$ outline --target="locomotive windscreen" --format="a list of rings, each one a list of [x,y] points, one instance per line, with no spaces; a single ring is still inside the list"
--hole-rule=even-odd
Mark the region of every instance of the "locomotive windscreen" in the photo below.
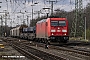
[[[59,21],[59,26],[66,26],[66,22],[64,21]]]
[[[66,26],[66,22],[64,21],[51,21],[51,26]]]
[[[58,21],[51,21],[51,26],[58,26]]]

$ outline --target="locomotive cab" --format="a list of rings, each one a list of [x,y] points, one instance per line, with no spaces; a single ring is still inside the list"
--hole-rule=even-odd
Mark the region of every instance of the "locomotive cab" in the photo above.
[[[68,20],[64,19],[60,20],[62,19],[58,20],[54,19],[56,20],[51,20],[50,23],[51,27],[50,31],[51,29],[51,33],[50,37],[49,37],[51,41],[56,42],[67,42],[69,40],[68,33],[68,26],[67,21]]]
[[[48,19],[44,19],[42,20],[37,22],[36,27],[36,38],[39,40],[43,40],[46,41],[44,40],[48,41],[47,40],[51,42],[62,42],[66,43],[69,39],[68,30],[68,20],[65,18],[46,18]]]

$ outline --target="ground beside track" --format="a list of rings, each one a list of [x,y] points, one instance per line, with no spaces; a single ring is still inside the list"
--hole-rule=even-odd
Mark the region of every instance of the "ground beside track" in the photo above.
[[[70,36],[69,41],[79,41],[86,42],[90,42],[89,38],[88,40],[87,38],[86,40],[81,37],[75,38],[76,37],[71,37]]]
[[[0,48],[0,60],[31,60],[29,59],[28,59],[16,50],[10,46],[9,45],[8,43],[4,42],[0,39],[0,44],[3,44],[4,48],[1,48],[1,45]]]
[[[41,45],[39,42],[40,46],[37,44],[36,46],[36,43],[32,42],[31,44],[29,41],[25,40],[21,40],[19,41],[20,43],[18,44],[25,44],[30,46],[28,47],[31,47],[35,49],[36,49],[49,53],[62,57],[63,57],[68,60],[70,59],[71,60],[90,60],[90,56],[87,56],[80,54],[69,51],[65,51],[58,49],[59,50],[55,49],[54,50],[54,46],[51,50],[50,46],[48,49],[46,49],[42,46]],[[13,41],[15,41],[17,42],[16,39],[14,40],[12,37]],[[70,45],[72,45],[71,43]],[[19,39],[18,38],[18,40],[19,40]],[[75,44],[76,46],[76,43]],[[80,43],[79,42],[79,44],[80,44]],[[61,48],[62,48],[62,47],[61,46]],[[65,46],[65,48],[66,48],[66,47]]]

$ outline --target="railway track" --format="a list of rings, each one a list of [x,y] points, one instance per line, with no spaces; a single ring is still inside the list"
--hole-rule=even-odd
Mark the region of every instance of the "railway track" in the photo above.
[[[36,56],[25,50],[20,47],[15,45],[16,44],[11,44],[11,46],[21,53],[28,58],[32,60],[42,60],[42,59]]]
[[[15,42],[10,40],[11,39],[7,40],[9,39],[4,39],[4,41],[8,43],[14,48],[24,55],[28,58],[34,60],[66,60],[66,59],[59,56],[56,56],[42,51],[29,47],[29,45],[24,44],[20,43],[22,44],[18,43],[18,40],[16,41]]]
[[[23,47],[22,49],[26,49],[25,52],[32,53],[33,55],[36,55],[38,58],[35,58],[39,60],[41,59],[41,60],[46,60],[48,59],[51,60],[52,59],[52,60],[63,60],[64,59],[64,60],[69,60],[69,59],[72,60],[73,59],[73,60],[90,60],[90,51],[80,50],[80,49],[78,50],[78,49],[74,49],[72,47],[60,47],[60,46],[49,45],[49,49],[48,49],[44,51],[43,49],[41,49],[42,48],[46,45],[41,43],[33,42],[32,43],[28,41],[28,42],[26,40],[19,40],[19,39],[15,39],[14,44],[18,44],[20,48]],[[11,44],[13,42],[14,39],[13,40],[9,39],[8,41],[10,42],[11,41]],[[37,44],[38,48],[35,47]],[[52,50],[52,51],[49,51],[49,50]],[[54,51],[52,52],[52,51]],[[40,53],[40,52],[42,52]],[[14,45],[13,45],[14,46]],[[39,48],[40,48],[40,49]],[[20,50],[20,49],[19,50]],[[41,50],[40,49],[41,49]],[[34,53],[33,53],[34,52]],[[36,52],[36,53],[35,52]],[[28,55],[28,54],[27,54]],[[61,57],[60,57],[61,56]]]

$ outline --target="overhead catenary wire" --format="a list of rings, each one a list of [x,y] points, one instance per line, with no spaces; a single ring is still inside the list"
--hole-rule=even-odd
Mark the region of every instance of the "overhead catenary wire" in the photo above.
[[[31,6],[29,7],[22,3],[27,3],[28,2],[29,3],[33,0],[7,0],[9,2],[7,3],[11,2],[13,3],[10,3],[12,5],[11,10],[12,12],[14,12],[10,14],[14,15],[12,14],[14,13],[21,10],[24,11],[30,11],[31,9],[30,10],[28,9],[32,7]],[[73,8],[74,10],[73,5],[74,7],[73,3],[74,4],[73,0],[59,0],[55,0],[56,2],[58,3],[56,4],[55,5],[54,9],[55,7],[55,9],[60,8],[60,10],[70,11],[72,11]],[[50,7],[50,4],[46,2],[51,0],[44,0],[42,1],[44,3],[44,7]],[[36,1],[42,2],[40,0],[34,0],[34,2],[38,2]],[[69,5],[70,9],[68,10],[67,8],[66,10],[64,9],[68,7]],[[60,5],[58,7],[57,4]],[[90,0],[86,0],[89,1],[90,1]],[[52,0],[53,2],[54,0]],[[69,3],[68,4],[68,2],[69,2]],[[9,6],[8,5],[8,7],[9,7]],[[13,7],[13,8],[12,9],[12,7]],[[5,1],[5,0],[4,0],[4,1]]]

